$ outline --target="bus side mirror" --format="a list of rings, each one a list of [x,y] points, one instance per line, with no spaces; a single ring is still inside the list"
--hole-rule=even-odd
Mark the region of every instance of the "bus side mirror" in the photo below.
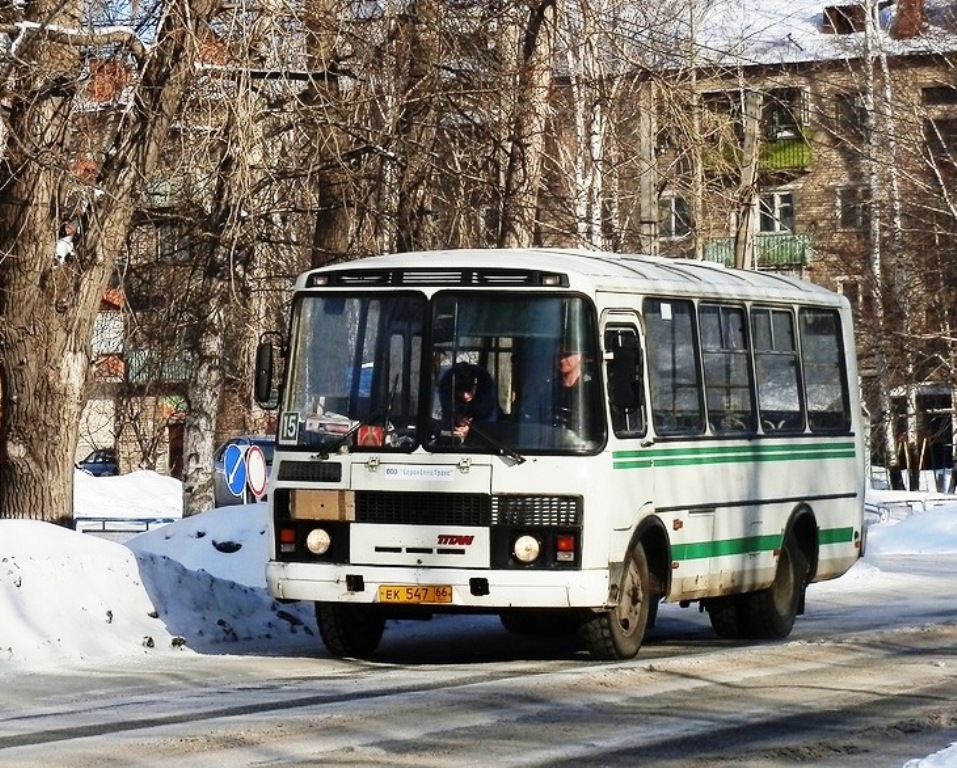
[[[631,333],[616,333],[611,340],[612,364],[612,404],[623,411],[628,412],[637,410],[640,406],[643,387],[641,354],[637,337]]]
[[[255,364],[254,385],[254,396],[259,406],[267,410],[272,410],[278,407],[278,391],[274,381],[274,343],[267,339],[271,336],[278,336],[278,334],[263,334],[257,347]]]

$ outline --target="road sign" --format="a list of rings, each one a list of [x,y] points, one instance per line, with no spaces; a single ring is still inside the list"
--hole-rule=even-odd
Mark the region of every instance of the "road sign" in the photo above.
[[[247,469],[247,482],[252,493],[257,499],[262,497],[265,494],[268,477],[268,470],[265,458],[262,450],[257,445],[253,445],[248,448],[245,456]]]
[[[247,479],[247,467],[243,448],[238,445],[229,444],[224,452],[223,461],[225,477],[227,486],[232,494],[238,497],[243,495]]]

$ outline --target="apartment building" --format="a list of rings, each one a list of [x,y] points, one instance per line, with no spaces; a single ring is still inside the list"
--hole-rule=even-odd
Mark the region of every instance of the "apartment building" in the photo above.
[[[864,390],[875,428],[871,444],[882,463],[892,449],[904,469],[941,469],[953,466],[954,411],[957,406],[957,298],[957,256],[955,252],[957,173],[957,43],[954,4],[901,0],[868,5],[879,12],[870,23],[865,4],[821,5],[805,16],[804,36],[800,39],[784,25],[776,46],[770,27],[763,31],[764,56],[757,51],[697,68],[692,79],[684,70],[669,88],[667,76],[651,78],[660,116],[652,145],[637,148],[654,180],[643,184],[655,197],[634,195],[644,211],[657,204],[657,216],[635,214],[644,222],[655,219],[653,238],[645,226],[643,245],[663,255],[702,258],[731,265],[796,274],[844,293],[855,306]],[[693,117],[679,127],[667,118],[678,110]]]

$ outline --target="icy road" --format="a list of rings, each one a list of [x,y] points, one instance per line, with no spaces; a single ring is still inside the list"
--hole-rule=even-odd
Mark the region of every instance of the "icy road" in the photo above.
[[[894,556],[860,565],[842,579],[810,588],[806,610],[788,641],[758,646],[716,641],[706,617],[693,608],[662,605],[657,626],[636,660],[614,664],[592,662],[575,644],[553,644],[508,635],[494,617],[450,617],[391,625],[375,661],[330,660],[317,642],[311,655],[279,648],[232,656],[194,655],[6,677],[0,683],[0,766],[284,766],[288,765],[493,766],[783,766],[899,767],[911,759],[929,755],[957,741],[957,608],[953,560],[926,564],[918,557]]]

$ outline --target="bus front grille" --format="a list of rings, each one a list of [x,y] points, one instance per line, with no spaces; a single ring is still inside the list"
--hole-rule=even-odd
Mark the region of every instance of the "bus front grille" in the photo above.
[[[421,492],[401,493],[370,491],[357,491],[355,495],[355,522],[370,523],[428,525],[489,526],[491,517],[489,496],[481,494],[450,494]]]
[[[579,496],[553,496],[507,495],[489,496],[482,494],[454,494],[418,492],[403,493],[372,491],[358,491],[355,495],[355,521],[365,523],[427,525],[550,527],[581,527],[583,499]]]

